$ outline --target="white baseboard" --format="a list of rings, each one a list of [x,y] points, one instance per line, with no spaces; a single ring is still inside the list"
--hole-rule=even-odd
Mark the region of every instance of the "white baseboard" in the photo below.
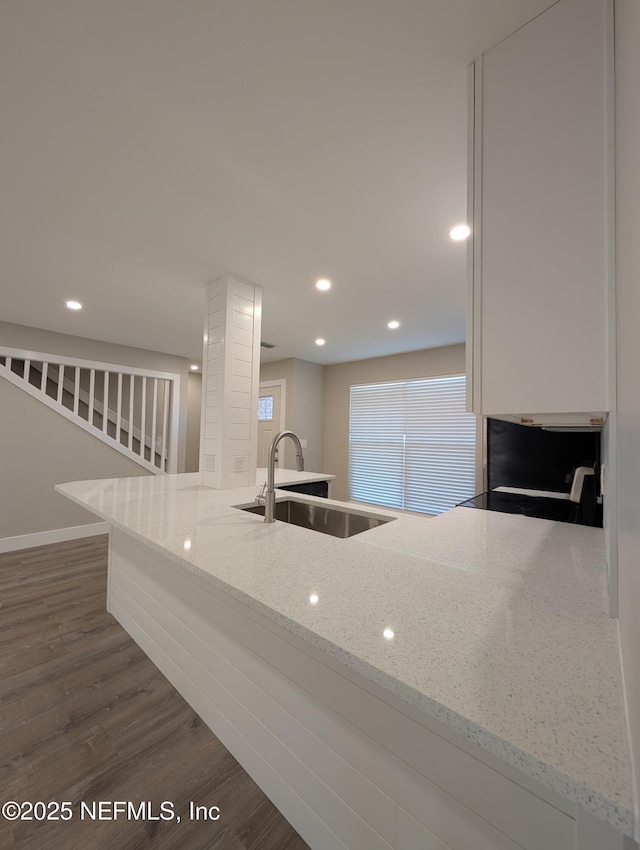
[[[105,522],[99,522],[71,527],[50,530],[9,537],[0,538],[0,554],[12,551],[29,548],[109,533],[111,528],[110,524]]]

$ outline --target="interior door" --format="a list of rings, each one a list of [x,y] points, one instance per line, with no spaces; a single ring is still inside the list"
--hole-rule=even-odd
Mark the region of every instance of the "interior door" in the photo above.
[[[281,414],[281,386],[276,386],[260,387],[259,393],[258,412],[258,447],[257,466],[262,469],[267,466],[268,449],[274,436],[282,429]],[[281,452],[280,445],[276,453],[276,466],[282,465],[278,456]]]

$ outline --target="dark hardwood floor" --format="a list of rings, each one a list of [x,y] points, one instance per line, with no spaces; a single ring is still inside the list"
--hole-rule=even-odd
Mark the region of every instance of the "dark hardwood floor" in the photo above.
[[[0,555],[0,805],[6,802],[70,801],[73,818],[67,821],[10,820],[0,815],[0,847],[30,850],[91,850],[97,848],[184,850],[305,850],[307,846],[236,761],[105,609],[106,591],[107,537],[101,536]],[[91,820],[87,812],[100,801],[148,802],[152,818],[145,820],[128,819],[125,812],[114,819],[111,804],[103,807],[104,820]],[[219,820],[190,820],[189,801],[198,806],[219,807]],[[159,820],[162,801],[169,801],[182,820]],[[38,808],[33,814],[40,817],[45,813]]]

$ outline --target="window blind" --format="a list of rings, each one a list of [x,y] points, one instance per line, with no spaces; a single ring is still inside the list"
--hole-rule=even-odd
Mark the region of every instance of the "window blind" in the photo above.
[[[428,514],[438,514],[475,495],[475,445],[476,423],[475,416],[465,412],[465,376],[457,376],[354,386],[350,389],[349,469],[349,497],[354,500]]]

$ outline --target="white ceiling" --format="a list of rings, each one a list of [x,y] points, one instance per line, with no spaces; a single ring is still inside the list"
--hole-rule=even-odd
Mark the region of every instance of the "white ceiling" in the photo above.
[[[0,12],[1,193],[0,212],[1,319],[17,323],[196,358],[200,356],[204,284],[227,270],[264,287],[263,338],[278,345],[264,359],[291,357],[331,363],[458,342],[464,339],[465,245],[449,241],[447,228],[466,218],[467,63],[553,3],[549,0],[53,0],[3,0]],[[319,294],[312,285],[321,275],[335,282],[329,294]],[[62,306],[66,298],[82,300],[86,308],[75,315]],[[403,323],[397,332],[385,328],[391,317]],[[313,343],[318,335],[328,340],[323,350]]]

